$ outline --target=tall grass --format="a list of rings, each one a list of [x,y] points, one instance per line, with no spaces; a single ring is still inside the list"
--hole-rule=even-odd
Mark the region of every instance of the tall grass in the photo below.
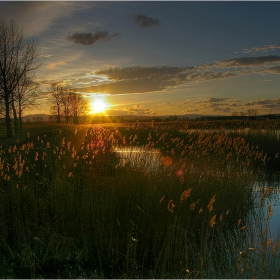
[[[279,272],[271,265],[278,260],[278,238],[269,244],[270,237],[267,223],[271,214],[263,215],[263,204],[271,191],[264,186],[261,197],[254,196],[254,184],[262,179],[262,166],[266,166],[267,160],[265,151],[256,147],[258,137],[253,144],[240,135],[229,135],[223,130],[213,133],[200,132],[182,133],[175,127],[164,127],[153,124],[142,127],[138,124],[118,126],[63,126],[38,128],[24,132],[16,142],[3,144],[0,153],[0,248],[1,252],[0,261],[3,268],[0,274],[2,278],[147,278],[214,278],[279,277]],[[141,149],[134,153],[128,153],[124,162],[120,162],[118,150],[132,149]],[[152,160],[147,154],[152,149],[160,150],[161,156]]]

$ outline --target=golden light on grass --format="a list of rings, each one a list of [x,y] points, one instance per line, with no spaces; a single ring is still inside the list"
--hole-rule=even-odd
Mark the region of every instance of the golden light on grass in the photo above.
[[[241,278],[240,269],[244,271],[243,277],[259,275],[258,257],[265,264],[264,275],[273,276],[273,263],[279,256],[280,241],[278,237],[274,239],[268,237],[273,209],[273,203],[268,204],[266,199],[274,194],[270,188],[258,188],[258,196],[250,196],[256,180],[249,169],[240,168],[249,159],[254,161],[255,153],[247,151],[246,145],[242,146],[241,138],[233,138],[213,133],[209,136],[200,133],[199,144],[195,133],[190,132],[178,137],[161,131],[162,125],[156,122],[152,131],[150,124],[142,122],[136,127],[133,123],[125,124],[101,124],[74,126],[70,125],[50,126],[49,130],[41,129],[46,136],[38,135],[37,125],[23,142],[0,147],[0,169],[1,191],[7,194],[2,200],[2,233],[3,244],[9,244],[9,235],[14,236],[16,241],[27,240],[24,262],[38,271],[45,265],[44,260],[51,258],[58,245],[66,249],[59,252],[62,260],[68,258],[68,249],[64,242],[72,246],[71,240],[76,238],[76,229],[71,235],[53,242],[44,238],[44,231],[38,240],[44,240],[44,245],[37,241],[34,253],[38,257],[35,265],[28,251],[33,245],[32,230],[35,225],[24,221],[33,219],[39,213],[43,213],[41,221],[43,228],[51,228],[50,222],[54,212],[60,214],[58,233],[54,230],[53,235],[65,232],[71,228],[83,228],[87,248],[96,247],[100,254],[93,262],[107,261],[110,266],[107,276],[102,270],[98,276],[126,277],[159,278],[163,275],[183,277],[186,270],[188,278],[202,276],[212,278],[224,275],[229,278]],[[126,244],[129,235],[129,246],[119,247],[126,257],[120,264],[126,270],[119,270],[119,263],[113,264],[111,256],[104,252],[104,246],[113,252],[115,244]],[[137,166],[119,164],[120,159],[113,154],[124,149],[135,157]],[[149,270],[150,260],[146,255],[155,254],[161,257],[151,263],[151,267],[158,267],[159,275]],[[104,243],[95,245],[89,236],[104,235]],[[266,210],[255,207],[256,215],[246,215],[251,210],[251,202],[260,204]],[[190,256],[201,254],[202,262],[197,264],[190,261]],[[81,261],[87,258],[87,252],[77,251]],[[134,265],[139,262],[147,274],[140,272]],[[169,270],[169,264],[174,260],[181,264]],[[240,253],[242,258],[235,254],[241,243],[244,248]],[[154,153],[159,154],[155,162],[147,156]],[[6,209],[11,209],[11,219],[5,219]],[[22,261],[22,249],[19,245],[18,261]],[[136,254],[131,244],[137,245],[141,250]],[[15,254],[7,249],[8,258],[13,259]],[[51,255],[45,255],[44,247],[49,247]],[[149,149],[142,152],[141,148],[147,143]],[[145,232],[156,238],[149,241]],[[150,170],[142,168],[145,164],[151,166]],[[251,251],[255,263],[249,261]],[[6,277],[11,277],[11,270],[7,271]],[[125,156],[124,161],[134,160]],[[224,193],[219,192],[222,184]],[[216,258],[207,259],[210,254]],[[76,214],[78,219],[70,219]],[[218,198],[225,195],[224,201]],[[93,97],[87,98],[94,103]],[[207,184],[212,188],[204,189]],[[125,206],[120,207],[119,200]],[[228,268],[232,259],[232,268]],[[176,155],[181,155],[180,162]],[[259,217],[258,212],[265,214]],[[266,175],[263,180],[267,184]],[[142,223],[138,228],[140,218]],[[165,153],[170,155],[161,157]],[[240,159],[237,164],[235,158]],[[120,271],[116,275],[113,271]]]

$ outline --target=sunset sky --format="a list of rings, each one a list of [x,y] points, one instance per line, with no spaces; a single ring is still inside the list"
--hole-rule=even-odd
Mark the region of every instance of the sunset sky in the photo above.
[[[50,113],[48,88],[52,81],[59,81],[76,90],[91,101],[96,94],[105,96],[105,101],[109,106],[106,113],[110,115],[148,115],[152,116],[181,114],[230,115],[234,112],[245,112],[249,109],[258,109],[260,114],[280,113],[280,2],[250,2],[235,2],[144,1],[140,2],[130,1],[114,2],[108,1],[28,2],[0,1],[0,18],[6,20],[14,19],[18,25],[28,36],[37,38],[44,61],[36,75],[38,79],[44,78],[45,82],[40,96],[41,110],[35,110],[31,113]]]

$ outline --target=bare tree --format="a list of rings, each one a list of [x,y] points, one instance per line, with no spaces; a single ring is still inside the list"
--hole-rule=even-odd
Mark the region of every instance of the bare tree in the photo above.
[[[56,83],[52,83],[50,91],[51,91],[51,97],[52,109],[56,112],[57,116],[57,121],[60,125],[61,121],[62,109],[63,98],[65,90],[65,88]]]
[[[68,90],[65,89],[64,93],[63,91],[62,100],[62,104],[63,114],[65,118],[67,124],[68,123],[70,122],[71,112],[71,95]]]
[[[69,94],[68,92],[70,99],[69,97],[70,102],[71,114],[73,118],[73,122],[74,124],[78,124],[79,122],[79,118],[82,114],[86,112],[88,106],[83,97],[83,96],[78,93],[74,90],[69,90]]]
[[[247,112],[248,116],[257,116],[259,114],[259,110],[255,109],[248,109]]]
[[[15,90],[15,97],[18,114],[19,129],[22,130],[22,118],[25,110],[30,109],[37,108],[41,107],[39,105],[36,101],[38,96],[40,92],[39,90],[40,84],[34,82],[33,77],[28,77],[25,73],[22,78],[18,84]]]
[[[51,94],[51,101],[52,107],[56,114],[58,123],[62,123],[62,117],[66,118],[65,119],[66,123],[69,123],[72,116],[72,121],[74,124],[78,124],[80,115],[86,112],[87,108],[87,104],[84,99],[83,96],[78,93],[73,89],[68,89],[65,87],[58,84],[60,83],[53,83],[50,90]]]
[[[14,21],[12,21],[8,24],[2,20],[0,24],[0,100],[3,101],[5,109],[5,117],[7,133],[7,137],[13,137],[10,113],[11,107],[13,112],[14,120],[17,121],[17,114],[15,104],[15,91],[23,77],[25,75],[30,73],[39,67],[39,47],[36,41],[33,38],[30,42],[24,37],[23,32],[19,30]]]

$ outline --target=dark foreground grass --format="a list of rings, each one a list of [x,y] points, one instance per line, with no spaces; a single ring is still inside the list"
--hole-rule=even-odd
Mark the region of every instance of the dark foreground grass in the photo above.
[[[262,227],[267,215],[261,219],[252,209],[259,208],[252,191],[255,181],[260,179],[260,173],[251,172],[253,162],[264,159],[265,154],[251,147],[244,137],[227,135],[222,132],[211,135],[198,133],[187,135],[157,127],[111,126],[64,126],[50,127],[46,126],[24,131],[15,143],[6,142],[1,148],[0,157],[0,201],[0,262],[2,269],[0,273],[1,278],[243,278],[250,277],[278,278],[280,273],[271,265],[277,262],[278,241],[268,244],[269,236]],[[152,172],[140,165],[136,166],[132,164],[135,158],[131,157],[125,165],[118,165],[118,156],[114,148],[134,145],[149,148],[160,148],[162,152],[162,166]],[[270,266],[259,265],[269,262]]]

